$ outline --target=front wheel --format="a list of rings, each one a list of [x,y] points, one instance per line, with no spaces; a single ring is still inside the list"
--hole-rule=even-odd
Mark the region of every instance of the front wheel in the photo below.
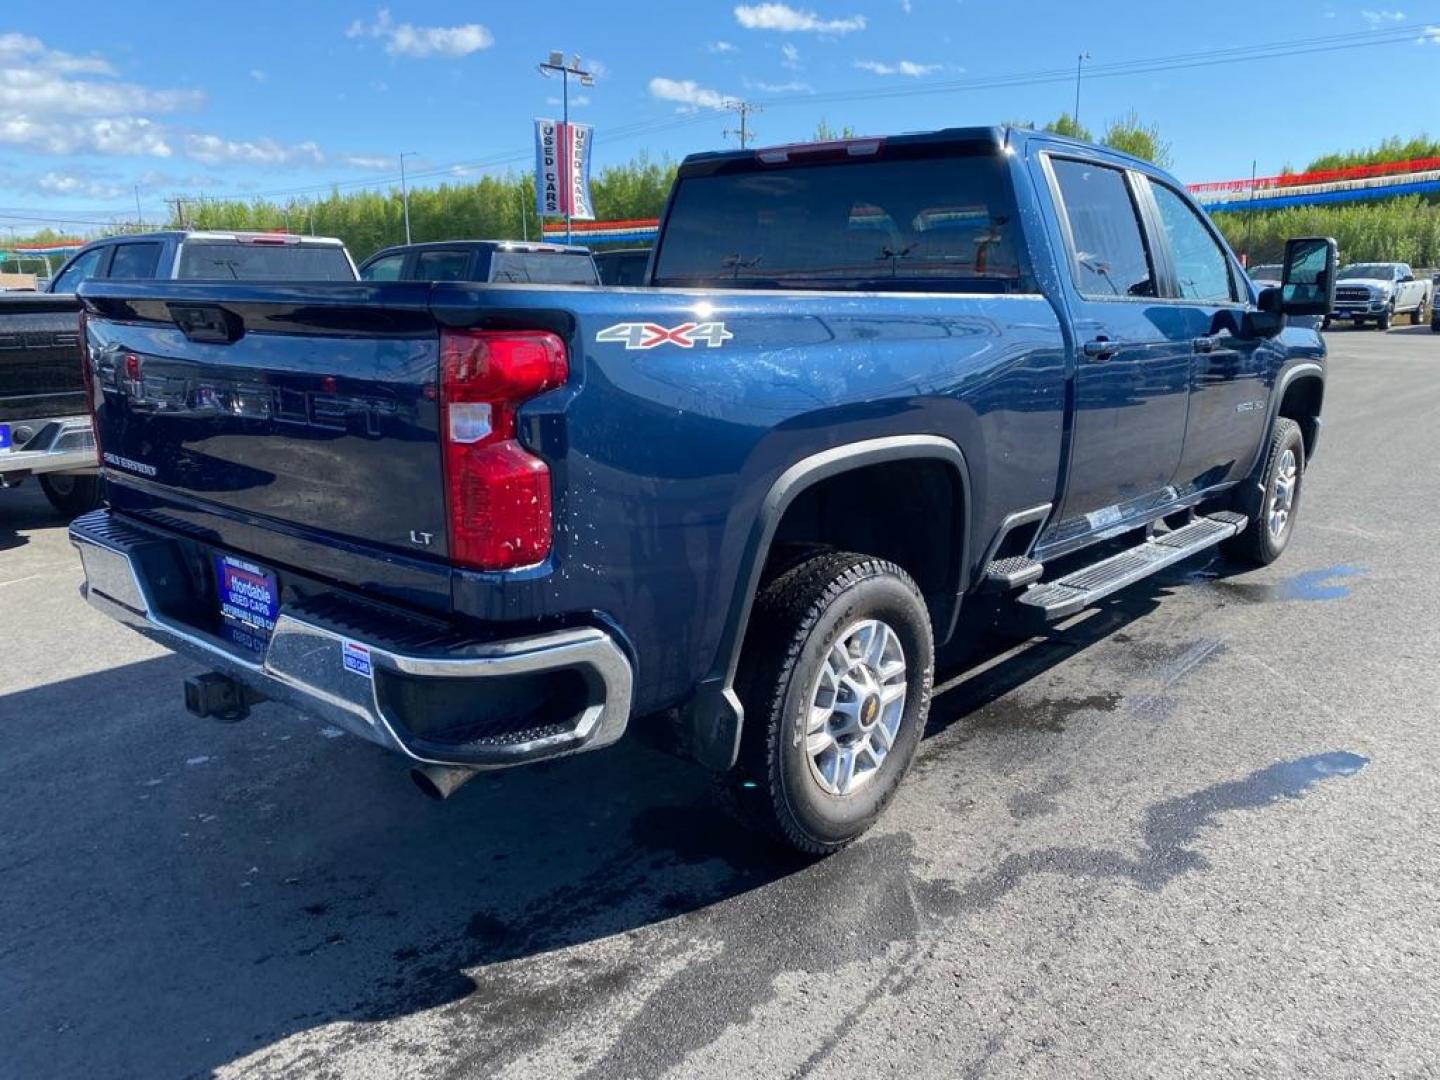
[[[47,499],[58,512],[71,518],[98,508],[102,503],[101,478],[93,475],[74,475],[57,473],[38,476],[39,483]]]
[[[740,757],[728,783],[743,813],[782,843],[809,855],[825,855],[844,847],[873,824],[890,800],[912,761],[928,716],[934,674],[933,637],[928,611],[916,584],[901,568],[885,560],[854,553],[830,552],[808,558],[772,581],[757,598],[736,685],[746,710]]]
[[[1245,482],[1235,508],[1249,517],[1245,530],[1224,544],[1225,554],[1234,559],[1256,565],[1267,565],[1279,558],[1290,541],[1298,508],[1305,467],[1305,450],[1301,429],[1295,421],[1281,416],[1273,425],[1263,469],[1258,479],[1252,477]]]
[[[1395,313],[1394,302],[1392,301],[1389,307],[1378,316],[1376,321],[1377,329],[1382,332],[1387,331],[1390,327]]]

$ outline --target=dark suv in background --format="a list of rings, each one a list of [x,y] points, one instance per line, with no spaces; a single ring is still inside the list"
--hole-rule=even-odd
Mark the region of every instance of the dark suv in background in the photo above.
[[[359,271],[362,281],[459,281],[509,283],[598,285],[599,277],[589,249],[582,246],[493,240],[456,240],[394,246],[378,251],[362,264]]]

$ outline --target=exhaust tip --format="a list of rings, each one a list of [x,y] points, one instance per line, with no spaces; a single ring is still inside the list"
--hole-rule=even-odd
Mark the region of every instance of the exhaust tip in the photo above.
[[[422,794],[435,801],[443,801],[476,775],[476,770],[468,768],[448,766],[426,765],[410,769],[410,777]]]

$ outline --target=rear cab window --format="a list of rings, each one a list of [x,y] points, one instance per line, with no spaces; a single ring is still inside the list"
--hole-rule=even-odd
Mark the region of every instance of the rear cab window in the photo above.
[[[498,249],[491,254],[489,280],[498,283],[516,283],[598,285],[599,281],[593,260],[588,252],[538,251],[510,251]]]
[[[679,178],[656,256],[654,286],[1006,293],[1034,291],[1027,253],[1019,230],[1008,164],[990,145],[977,152],[953,146],[884,147],[872,156],[818,157],[802,154],[783,164],[767,164],[759,159],[731,159],[710,173]]]
[[[185,240],[181,246],[176,275],[178,279],[222,279],[256,281],[354,281],[355,274],[343,249],[337,246],[254,242],[234,240]]]

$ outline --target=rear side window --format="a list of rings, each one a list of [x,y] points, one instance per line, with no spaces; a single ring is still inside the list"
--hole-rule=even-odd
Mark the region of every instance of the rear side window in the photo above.
[[[371,281],[395,281],[400,279],[405,258],[404,252],[378,258],[369,263],[360,270],[360,276],[362,280]]]
[[[942,153],[905,148],[872,157],[772,166],[742,161],[712,175],[685,177],[678,182],[656,261],[655,285],[987,292],[1032,291],[1028,265],[1017,223],[1007,164],[995,153],[957,155],[953,147]]]
[[[467,279],[472,256],[470,252],[465,250],[436,250],[420,252],[417,256],[414,278],[421,281],[458,281]]]
[[[127,243],[116,246],[107,276],[113,279],[150,279],[155,278],[162,245],[158,243]]]
[[[1123,171],[1086,162],[1054,157],[1052,165],[1074,245],[1072,253],[1074,279],[1081,294],[1094,299],[1156,296],[1155,280],[1138,213]]]
[[[204,240],[183,242],[176,276],[181,279],[275,280],[284,281],[354,281],[355,275],[343,250],[339,247]]]
[[[498,249],[492,254],[489,278],[491,282],[594,285],[599,283],[593,260],[588,253],[503,251]]]
[[[1151,181],[1151,187],[1171,249],[1179,298],[1209,302],[1228,302],[1235,299],[1229,261],[1220,245],[1194,209],[1177,193],[1165,185]]]

